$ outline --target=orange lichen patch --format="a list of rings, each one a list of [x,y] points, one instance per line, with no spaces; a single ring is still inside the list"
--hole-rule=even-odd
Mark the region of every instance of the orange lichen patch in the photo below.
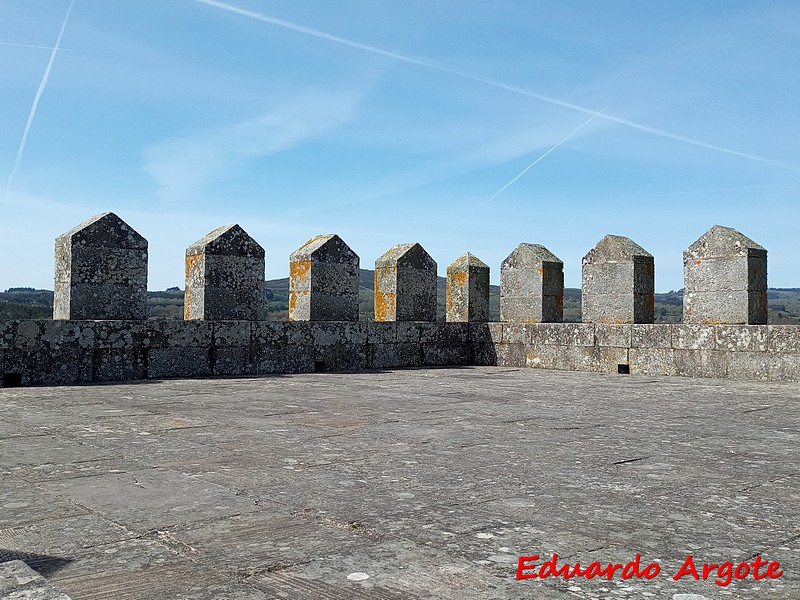
[[[537,269],[537,273],[541,275],[542,275],[544,271],[543,267],[538,267]]]
[[[290,286],[296,281],[305,279],[309,274],[311,267],[311,260],[305,260],[303,261],[298,261],[290,262]]]
[[[190,278],[191,274],[197,270],[198,264],[205,255],[199,254],[185,256],[185,276],[187,283]]]
[[[695,259],[694,264],[697,265],[701,264],[702,261],[700,260],[696,260]]]
[[[467,280],[467,273],[464,271],[458,271],[453,274],[453,278],[454,282],[458,285],[464,285]]]
[[[191,300],[191,294],[190,287],[186,285],[185,289],[184,308],[184,320],[190,320],[191,318],[190,312]],[[188,266],[188,259],[187,264]]]
[[[299,291],[291,290],[289,297],[289,320],[294,320],[294,314],[296,311],[297,300],[299,295],[306,295],[310,292],[303,290]]]
[[[394,317],[396,313],[396,293],[388,293],[380,291],[376,291],[374,295],[375,320],[381,322],[388,321],[390,317]]]

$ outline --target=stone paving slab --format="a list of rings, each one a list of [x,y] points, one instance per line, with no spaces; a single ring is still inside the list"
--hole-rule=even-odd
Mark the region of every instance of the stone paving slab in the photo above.
[[[646,599],[800,598],[800,388],[795,385],[473,367],[341,374],[328,373],[39,388],[0,388],[0,562],[22,559],[73,599],[277,599]],[[558,553],[559,563],[628,562],[640,553],[643,564],[658,562],[663,572],[653,579],[583,578],[516,579],[518,557],[537,554],[543,561]],[[784,575],[775,579],[734,579],[728,586],[672,576],[691,552],[697,562],[752,561],[757,554],[780,563]]]

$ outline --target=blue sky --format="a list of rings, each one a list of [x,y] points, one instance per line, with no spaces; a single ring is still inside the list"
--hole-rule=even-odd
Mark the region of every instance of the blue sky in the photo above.
[[[797,241],[800,228],[800,3],[792,1],[546,1],[232,0],[228,3],[206,0],[76,0],[65,24],[71,0],[0,0],[0,184],[0,290],[17,285],[52,289],[54,238],[95,213],[113,210],[150,241],[149,289],[183,286],[185,248],[214,227],[237,222],[267,250],[267,279],[287,276],[289,254],[315,234],[337,233],[360,255],[362,267],[373,268],[375,259],[395,243],[419,241],[435,259],[443,276],[448,264],[468,250],[489,264],[497,284],[500,263],[519,242],[542,243],[565,262],[565,285],[579,288],[581,257],[605,234],[627,235],[655,255],[657,291],[682,288],[682,250],[714,224],[735,227],[769,249],[769,286],[800,287]],[[37,91],[41,92],[23,144],[23,138]],[[62,27],[60,48],[47,69]]]

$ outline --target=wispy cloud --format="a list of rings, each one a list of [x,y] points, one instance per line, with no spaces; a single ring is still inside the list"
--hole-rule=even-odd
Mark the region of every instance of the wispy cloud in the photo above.
[[[412,64],[446,73],[535,99],[556,106],[590,115],[598,114],[598,109],[583,106],[557,98],[535,92],[425,58],[413,56],[362,43],[261,13],[245,9],[217,0],[195,0],[196,2],[312,37],[378,55],[398,61]],[[633,121],[603,112],[600,118],[647,134],[664,138],[722,153],[799,172],[800,168],[761,156],[728,148]]]
[[[238,168],[253,160],[289,149],[307,140],[321,136],[337,129],[354,117],[364,94],[356,91],[327,91],[314,90],[295,93],[258,116],[225,126],[189,132],[164,140],[144,151],[145,168],[157,184],[159,197],[170,201],[183,200],[200,191],[209,184],[227,177]]]

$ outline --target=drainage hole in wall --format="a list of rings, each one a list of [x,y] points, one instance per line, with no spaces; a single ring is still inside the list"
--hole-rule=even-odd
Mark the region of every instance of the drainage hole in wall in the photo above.
[[[315,373],[316,372],[323,372],[326,370],[325,361],[315,361],[314,366]]]
[[[22,387],[22,373],[2,373],[2,387]]]
[[[630,365],[626,364],[618,364],[618,374],[630,374]]]

